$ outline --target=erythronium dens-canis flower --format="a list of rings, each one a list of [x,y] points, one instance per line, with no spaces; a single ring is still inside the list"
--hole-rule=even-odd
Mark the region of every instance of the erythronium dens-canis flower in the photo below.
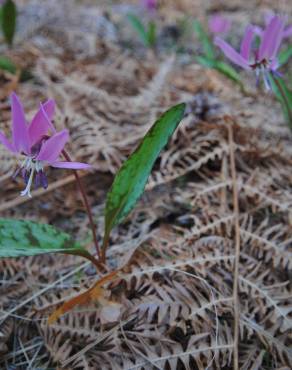
[[[48,186],[47,178],[44,170],[45,166],[49,166],[58,168],[75,169],[89,169],[90,165],[78,162],[74,162],[60,161],[59,158],[69,138],[68,130],[64,129],[58,133],[51,121],[55,110],[55,102],[51,99],[40,105],[39,109],[33,118],[30,124],[27,124],[24,113],[23,107],[17,95],[12,92],[11,99],[12,123],[12,137],[11,141],[0,131],[0,141],[10,152],[23,157],[21,164],[15,173],[14,177],[21,173],[26,185],[25,189],[21,193],[22,197],[26,195],[31,197],[31,189],[33,182],[36,187],[41,186],[45,188]]]
[[[249,25],[246,30],[244,37],[241,43],[240,52],[238,52],[230,45],[221,38],[216,36],[214,43],[220,48],[227,58],[244,69],[247,70],[254,70],[258,79],[260,75],[262,75],[266,89],[270,91],[270,85],[268,77],[269,73],[277,74],[277,69],[279,65],[277,58],[277,54],[283,38],[284,20],[278,16],[274,16],[260,36],[261,40],[259,48],[255,50],[252,50],[252,44],[255,33],[255,26]]]

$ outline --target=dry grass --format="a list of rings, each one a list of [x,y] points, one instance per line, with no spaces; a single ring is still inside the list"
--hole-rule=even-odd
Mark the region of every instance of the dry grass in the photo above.
[[[109,307],[98,304],[77,308],[48,327],[47,316],[61,303],[93,284],[96,279],[93,267],[76,257],[52,256],[0,261],[0,368],[35,369],[59,368],[78,369],[232,369],[234,353],[241,369],[289,369],[292,365],[291,337],[292,321],[291,280],[292,257],[291,134],[283,121],[279,105],[268,95],[244,95],[226,79],[213,71],[207,71],[191,61],[184,66],[182,56],[174,57],[144,52],[142,48],[126,49],[113,29],[111,21],[103,17],[101,8],[76,6],[68,15],[68,2],[62,1],[56,13],[55,3],[50,1],[43,4],[48,10],[40,13],[36,27],[25,26],[16,46],[10,53],[20,64],[32,67],[34,80],[17,85],[17,90],[31,115],[39,99],[49,96],[56,99],[58,107],[56,122],[57,128],[68,127],[72,138],[69,150],[76,160],[89,161],[95,169],[84,178],[97,222],[98,234],[102,235],[104,197],[113,175],[161,111],[180,101],[188,102],[188,113],[166,150],[162,154],[149,181],[146,194],[126,222],[113,232],[109,254],[109,267],[123,267],[120,277],[107,286],[108,299],[122,305],[118,321]],[[9,178],[15,161],[0,147],[1,216],[33,219],[52,223],[82,238],[88,236],[87,221],[71,175],[60,170],[51,170],[49,190],[37,192],[31,201],[17,197],[22,183],[12,183]],[[18,82],[7,75],[1,75],[1,129],[9,126],[9,105],[4,95]],[[236,19],[244,19],[251,6],[252,1],[244,8],[243,2],[232,13]],[[174,17],[179,15],[189,1],[183,1],[171,9]],[[85,13],[96,17],[97,23],[93,26],[90,19],[80,25]],[[25,10],[33,18],[39,6],[26,5]],[[122,15],[115,14],[111,17],[120,25]],[[230,11],[230,2],[225,2],[225,12]]]

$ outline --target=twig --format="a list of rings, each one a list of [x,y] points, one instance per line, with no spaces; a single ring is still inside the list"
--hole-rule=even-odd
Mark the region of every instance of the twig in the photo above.
[[[230,159],[231,171],[233,190],[233,208],[234,214],[235,236],[235,250],[234,271],[233,290],[234,312],[234,345],[233,368],[235,370],[239,370],[238,363],[239,328],[239,324],[240,312],[238,294],[239,263],[240,255],[240,234],[239,215],[238,192],[236,169],[235,161],[234,148],[233,127],[232,129],[233,120],[228,116],[224,118],[228,126],[228,138],[230,149]]]
[[[98,258],[101,259],[100,252],[97,236],[96,233],[96,227],[94,223],[92,214],[91,209],[89,205],[86,193],[80,177],[79,176],[77,170],[74,170],[74,175],[79,189],[83,199],[84,204],[89,220],[93,238]],[[71,159],[68,153],[64,150],[61,152],[67,161],[71,161]]]

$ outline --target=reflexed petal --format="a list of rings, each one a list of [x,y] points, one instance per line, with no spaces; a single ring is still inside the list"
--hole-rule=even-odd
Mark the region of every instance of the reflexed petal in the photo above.
[[[270,64],[270,70],[274,71],[274,72],[278,69],[280,65],[279,66],[279,62],[277,58],[274,58],[272,62]]]
[[[64,130],[54,135],[46,141],[45,142],[42,146],[40,151],[36,159],[39,160],[45,161],[50,163],[54,163],[56,161],[64,147],[69,138],[69,135],[68,130]]]
[[[283,38],[284,21],[280,17],[276,16],[271,19],[271,20],[267,27],[263,33],[262,37],[262,41],[259,50],[259,60],[265,59],[271,59],[275,57],[277,53],[279,47]]]
[[[250,25],[248,25],[246,29],[244,37],[241,44],[240,54],[244,59],[249,60],[250,52],[254,34],[254,26]]]
[[[52,99],[47,100],[43,105],[42,103],[42,105],[50,121],[52,120],[55,112],[55,101]]]
[[[216,45],[220,48],[227,58],[231,60],[234,63],[240,66],[245,69],[250,69],[248,62],[249,61],[245,59],[235,50],[227,43],[222,39],[218,37],[216,37],[214,41],[215,45]]]
[[[218,14],[210,17],[208,23],[208,27],[211,33],[227,33],[229,30],[231,26],[231,22],[229,20]]]
[[[292,36],[292,25],[288,26],[283,32],[283,37],[287,38],[288,37]]]
[[[156,10],[157,6],[157,0],[141,0],[142,6],[148,10],[150,12],[152,12]]]
[[[267,10],[265,13],[264,18],[266,27],[269,24],[275,15],[275,13],[271,10]]]
[[[30,146],[32,146],[38,142],[41,138],[44,135],[48,133],[48,132],[50,128],[53,133],[55,133],[55,129],[50,121],[50,120],[45,110],[45,105],[41,104],[39,109],[37,113],[35,115],[28,129],[30,141]]]
[[[30,142],[26,122],[22,105],[15,93],[12,93],[11,98],[12,120],[12,131],[13,143],[16,150],[18,152],[24,151],[28,155],[30,151]]]
[[[93,167],[89,165],[84,163],[78,162],[56,162],[49,164],[53,167],[58,168],[75,169],[89,169]]]
[[[9,151],[14,152],[16,151],[14,147],[9,141],[4,134],[0,132],[0,141]]]
[[[262,37],[263,31],[264,30],[260,27],[255,25],[254,27],[253,25],[253,30],[255,34],[261,37]]]

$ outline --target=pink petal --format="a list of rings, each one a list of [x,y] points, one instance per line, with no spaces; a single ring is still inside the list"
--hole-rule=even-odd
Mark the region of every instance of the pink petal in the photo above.
[[[292,36],[292,25],[288,26],[283,32],[283,37],[287,38],[291,36]]]
[[[50,163],[54,163],[56,161],[64,147],[69,138],[69,135],[68,130],[65,129],[49,138],[42,146],[40,151],[36,159],[39,160],[45,161]]]
[[[249,60],[250,52],[254,34],[254,28],[252,25],[248,25],[246,29],[244,37],[241,44],[240,53],[243,58],[247,60]]]
[[[211,16],[208,22],[208,26],[209,30],[213,33],[227,33],[229,30],[231,26],[231,22],[229,20],[218,14],[216,15]]]
[[[61,162],[56,162],[49,164],[53,167],[58,168],[75,169],[88,169],[93,168],[89,165],[84,163],[78,162],[63,162],[59,161]]]
[[[9,141],[4,134],[0,132],[0,142],[10,151],[14,153],[16,151],[14,147]]]
[[[45,105],[41,104],[39,109],[37,113],[35,115],[28,129],[30,141],[30,145],[32,146],[38,142],[42,137],[48,133],[49,129],[54,133],[56,132],[54,127],[51,122],[48,115],[47,114],[45,109]]]
[[[279,67],[280,66],[279,62],[277,58],[274,58],[270,64],[270,68],[272,71],[276,71]]]
[[[234,63],[240,66],[245,69],[249,69],[250,68],[247,60],[244,58],[227,43],[222,39],[218,37],[216,37],[214,41],[214,44],[221,48],[222,51],[228,59],[229,59]]]
[[[265,13],[264,18],[266,26],[269,24],[275,15],[276,14],[272,11],[271,10],[267,10]]]
[[[142,6],[148,10],[150,12],[152,12],[156,10],[157,6],[157,0],[141,0],[141,2]]]
[[[262,37],[263,31],[263,29],[261,27],[257,26],[253,26],[253,30],[255,34],[261,37]]]
[[[271,20],[264,32],[263,31],[262,40],[259,51],[259,60],[267,59],[271,59],[275,57],[282,40],[283,36],[284,22],[280,17],[276,16],[271,19]]]
[[[12,93],[11,98],[12,121],[12,131],[13,143],[15,148],[17,152],[24,152],[28,155],[30,152],[30,143],[29,136],[24,113],[22,105],[19,99],[15,93]]]
[[[44,104],[42,104],[45,111],[50,121],[52,120],[55,112],[55,101],[52,99],[47,100]]]

